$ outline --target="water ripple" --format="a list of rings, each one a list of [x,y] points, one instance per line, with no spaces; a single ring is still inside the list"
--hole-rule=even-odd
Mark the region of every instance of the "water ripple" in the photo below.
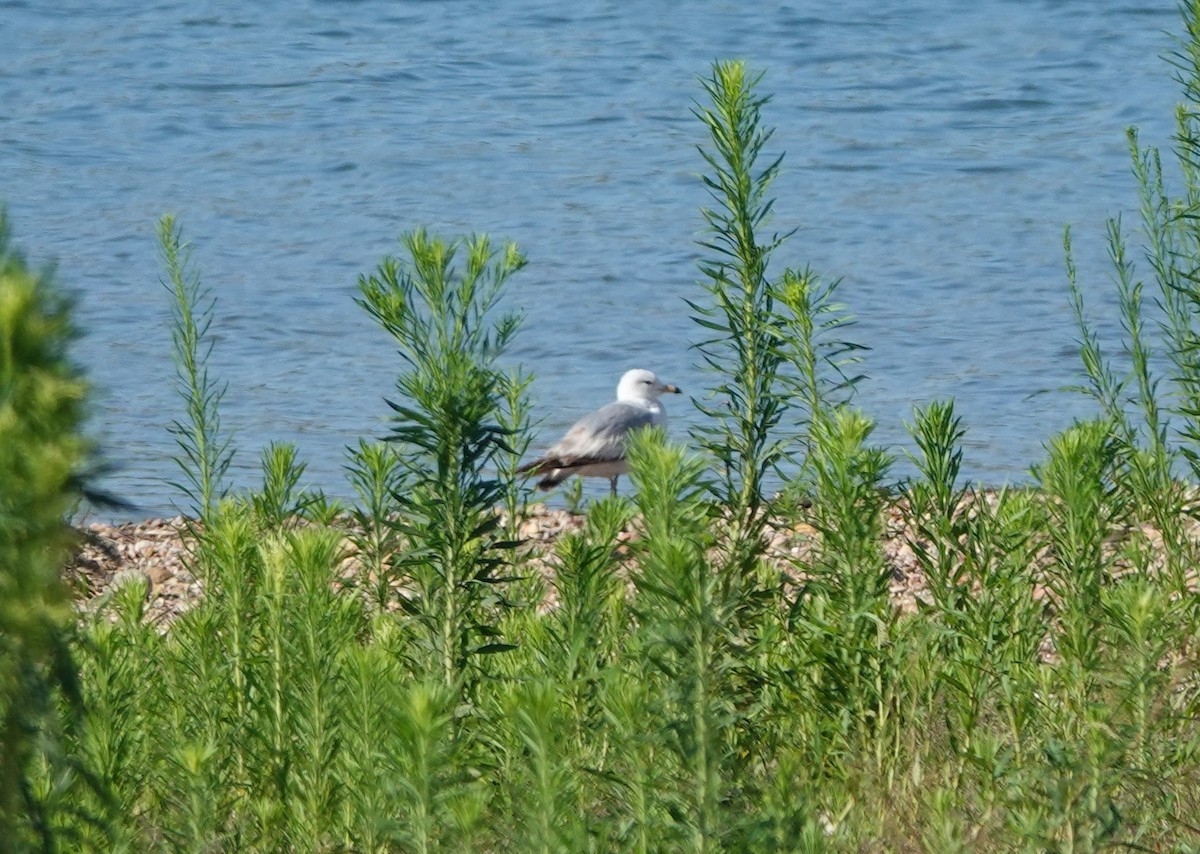
[[[742,56],[765,74],[766,124],[778,128],[767,153],[787,152],[770,229],[800,231],[778,251],[777,268],[808,265],[841,283],[841,297],[860,318],[851,334],[871,347],[859,404],[879,421],[878,441],[900,448],[914,403],[953,395],[969,427],[966,460],[970,476],[994,482],[1022,478],[1049,434],[1086,409],[1079,399],[1054,392],[1078,376],[1063,273],[1062,226],[1075,225],[1077,261],[1105,330],[1112,330],[1103,218],[1137,206],[1122,132],[1140,124],[1144,141],[1168,146],[1177,91],[1161,55],[1173,48],[1174,10],[1134,4],[850,2],[815,13],[803,5],[577,3],[559,8],[523,0],[391,4],[268,0],[212,15],[178,0],[156,5],[5,2],[5,43],[15,45],[0,72],[0,153],[17,240],[37,263],[57,259],[59,279],[76,293],[86,341],[80,355],[99,389],[93,423],[118,471],[106,486],[156,512],[169,508],[173,447],[164,426],[183,411],[173,392],[167,300],[152,234],[157,215],[178,213],[205,284],[218,299],[213,373],[229,383],[225,418],[245,450],[233,472],[243,485],[257,480],[257,449],[274,439],[298,441],[312,481],[344,493],[343,449],[361,435],[379,435],[399,363],[389,341],[353,302],[357,277],[398,248],[396,235],[415,227],[516,239],[530,258],[508,297],[528,318],[510,357],[537,372],[538,413],[549,435],[608,397],[626,367],[649,366],[699,396],[710,382],[689,347],[698,337],[683,299],[702,298],[696,261],[708,197],[698,179],[703,131],[691,112],[712,59]],[[676,404],[673,431],[682,436],[697,416]]]

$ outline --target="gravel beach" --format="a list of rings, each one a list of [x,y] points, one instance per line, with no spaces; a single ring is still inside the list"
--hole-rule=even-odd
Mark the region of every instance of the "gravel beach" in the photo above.
[[[204,583],[191,572],[186,536],[187,521],[182,517],[117,524],[94,522],[76,527],[82,542],[63,574],[74,592],[79,608],[86,613],[94,612],[110,599],[115,585],[140,578],[147,588],[146,619],[165,629],[175,617],[192,607],[203,595]],[[911,610],[924,585],[918,562],[905,537],[906,520],[898,506],[888,510],[883,552],[892,574],[892,594],[897,607]],[[558,537],[583,526],[586,517],[539,504],[532,505],[520,532],[531,552],[532,565],[550,573],[548,558]],[[769,556],[779,563],[781,571],[788,572],[810,552],[817,533],[805,523],[793,528],[767,531],[770,541]],[[344,573],[353,575],[358,569],[352,544],[348,538]],[[625,542],[637,535],[627,529],[620,537]]]

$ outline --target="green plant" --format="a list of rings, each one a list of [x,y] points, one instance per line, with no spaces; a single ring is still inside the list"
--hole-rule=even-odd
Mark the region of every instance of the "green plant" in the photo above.
[[[266,531],[294,524],[312,507],[320,503],[321,496],[298,488],[306,466],[297,459],[295,446],[289,443],[272,443],[263,451],[262,460],[263,485],[260,491],[250,496],[250,502],[256,513],[261,527]]]
[[[485,237],[450,244],[417,231],[404,237],[408,263],[385,258],[374,275],[360,278],[361,304],[394,338],[405,366],[397,381],[399,400],[390,402],[397,418],[389,440],[396,445],[401,484],[393,494],[399,514],[393,523],[406,542],[395,558],[397,568],[410,582],[415,596],[399,600],[423,629],[424,664],[435,668],[446,685],[461,689],[467,666],[479,654],[502,652],[511,646],[496,639],[498,632],[486,609],[504,602],[497,593],[513,544],[502,537],[495,507],[511,487],[489,473],[509,450],[510,429],[502,425],[504,414],[520,411],[510,395],[514,379],[495,363],[519,328],[520,316],[512,313],[494,315],[505,281],[525,263],[512,243],[496,253]],[[453,265],[460,249],[465,250],[465,266],[460,274]]]
[[[799,271],[787,269],[782,274],[778,289],[777,321],[781,329],[791,371],[783,377],[789,404],[789,415],[800,427],[798,438],[799,451],[789,452],[798,472],[788,490],[792,493],[811,488],[812,429],[815,419],[836,408],[850,403],[856,386],[864,377],[859,373],[850,373],[861,363],[864,346],[842,337],[854,321],[844,305],[836,301],[836,294],[842,280],[824,282],[809,268]]]
[[[1195,513],[1195,500],[1179,476],[1185,466],[1194,480],[1200,473],[1200,323],[1200,289],[1196,274],[1196,260],[1200,255],[1200,238],[1194,224],[1200,207],[1200,43],[1200,4],[1189,2],[1180,7],[1187,35],[1172,58],[1185,101],[1177,107],[1174,143],[1184,191],[1177,196],[1168,191],[1159,150],[1141,145],[1136,128],[1126,131],[1133,169],[1139,187],[1143,256],[1153,276],[1152,304],[1145,307],[1146,284],[1139,278],[1128,249],[1128,237],[1119,218],[1108,222],[1108,242],[1115,275],[1122,334],[1119,359],[1105,351],[1085,312],[1083,285],[1077,281],[1068,232],[1066,240],[1069,283],[1087,382],[1083,390],[1096,400],[1103,416],[1111,421],[1122,459],[1117,475],[1141,517],[1152,523],[1167,542],[1167,571],[1181,591],[1186,588],[1187,567],[1194,563],[1196,549],[1183,528],[1183,518]]]
[[[572,478],[563,491],[563,497],[566,508],[572,515],[578,515],[583,512],[583,478]]]
[[[666,761],[672,754],[671,748],[664,743],[662,730],[647,724],[657,720],[660,712],[657,688],[650,683],[649,674],[625,666],[607,671],[600,698],[604,712],[606,729],[611,735],[614,747],[607,764],[608,799],[614,806],[614,836],[625,849],[645,854],[669,846],[681,847],[681,835],[673,820],[678,814],[672,775],[675,769]],[[654,670],[652,665],[646,665],[646,671]]]
[[[575,789],[583,782],[583,777],[573,765],[568,749],[567,724],[556,683],[548,679],[531,678],[515,687],[511,695],[505,699],[505,717],[511,722],[508,728],[511,738],[515,738],[514,751],[521,757],[513,766],[512,782],[517,790],[512,799],[518,831],[514,835],[517,849],[543,854],[584,850],[586,815],[579,814]]]
[[[554,677],[568,711],[571,728],[570,735],[578,755],[590,755],[589,743],[595,744],[601,731],[597,723],[602,716],[602,687],[606,672],[619,658],[625,628],[624,591],[614,571],[614,553],[619,534],[630,521],[631,509],[627,501],[613,497],[606,497],[590,505],[585,527],[580,532],[561,536],[555,547],[553,587],[557,597],[557,607],[542,622],[545,626],[544,641],[536,645],[542,671]]]
[[[686,455],[682,446],[664,444],[660,431],[642,431],[631,440],[628,450],[632,478],[637,488],[635,502],[643,518],[644,546],[634,579],[638,595],[633,607],[642,635],[638,644],[649,665],[659,672],[669,745],[679,765],[680,817],[687,849],[706,852],[718,848],[724,827],[722,804],[730,762],[724,743],[724,731],[732,724],[735,703],[726,690],[733,665],[732,641],[738,625],[729,619],[739,602],[711,569],[705,550],[713,541],[706,523],[704,467],[702,459]]]
[[[84,789],[75,795],[104,816],[108,837],[91,840],[96,845],[132,842],[134,836],[130,820],[145,789],[153,780],[154,764],[148,759],[161,731],[155,722],[165,699],[160,690],[164,674],[156,661],[163,645],[153,628],[143,620],[148,581],[143,578],[131,578],[116,588],[108,605],[118,616],[117,622],[98,621],[87,635],[80,659],[81,680],[88,686],[85,714],[73,750],[79,758],[103,782],[106,799],[96,800]]]
[[[1104,544],[1109,533],[1124,519],[1125,497],[1114,485],[1113,478],[1119,453],[1118,443],[1110,434],[1108,421],[1091,421],[1075,425],[1050,442],[1048,460],[1034,470],[1047,497],[1048,531],[1053,551],[1048,576],[1049,585],[1055,596],[1062,628],[1059,638],[1059,651],[1067,661],[1085,670],[1095,669],[1100,639],[1098,619],[1102,613],[1100,606],[1101,589],[1107,580],[1113,557],[1105,553]]]
[[[186,404],[187,418],[174,421],[171,429],[182,455],[176,459],[184,479],[174,485],[191,500],[193,512],[203,518],[213,511],[217,502],[228,490],[225,478],[233,456],[230,440],[221,433],[219,407],[227,386],[212,380],[207,365],[214,341],[209,335],[215,301],[201,285],[198,274],[192,269],[190,248],[182,239],[182,231],[173,216],[165,215],[158,222],[157,235],[168,280],[166,286],[174,298],[172,336],[177,372],[178,389]]]
[[[395,768],[388,792],[399,801],[405,821],[390,824],[391,837],[413,851],[455,850],[454,840],[468,837],[480,816],[482,792],[465,771],[464,741],[455,737],[454,711],[456,692],[439,681],[418,681],[409,686],[400,699],[393,720],[394,736],[386,742],[387,759]]]
[[[520,533],[526,510],[526,493],[522,480],[518,475],[518,470],[532,442],[531,425],[532,421],[529,391],[534,375],[521,369],[509,371],[503,386],[503,399],[497,415],[497,422],[507,439],[504,450],[496,459],[498,480],[506,485],[502,498],[505,522],[505,536],[508,541],[515,542],[521,539]],[[583,478],[574,478],[578,482]]]
[[[69,304],[46,275],[33,274],[10,242],[8,219],[0,210],[0,837],[11,850],[54,850],[63,837],[57,787],[39,790],[33,783],[35,767],[46,763],[56,776],[75,774],[91,780],[90,772],[63,752],[61,740],[82,709],[82,698],[68,638],[72,613],[69,599],[57,573],[73,541],[65,519],[79,502],[92,451],[83,431],[86,386],[67,352],[76,335]]]
[[[400,541],[392,524],[395,507],[393,496],[400,487],[401,483],[398,461],[392,449],[384,443],[370,443],[360,439],[358,446],[348,450],[349,462],[346,467],[359,501],[350,512],[354,523],[350,536],[358,551],[363,583],[374,583],[373,593],[375,606],[382,612],[393,599],[393,575],[390,560]]]
[[[707,280],[708,304],[690,301],[694,320],[710,336],[693,346],[718,379],[704,403],[696,403],[709,421],[693,429],[693,438],[717,463],[717,476],[709,489],[732,523],[731,564],[746,574],[762,551],[761,541],[768,515],[766,484],[782,463],[797,456],[793,446],[799,442],[802,467],[808,452],[807,432],[820,411],[851,390],[859,377],[846,374],[862,347],[836,337],[851,321],[833,298],[838,283],[822,284],[811,270],[786,270],[774,280],[768,270],[771,255],[792,233],[774,234],[763,242],[760,233],[766,226],[774,205],[767,193],[782,164],[782,154],[760,168],[758,160],[774,132],[761,126],[761,111],[768,99],[754,94],[761,77],[750,77],[743,62],[715,62],[710,78],[701,82],[712,105],[698,105],[693,111],[707,129],[710,147],[699,150],[711,171],[702,178],[716,206],[702,209],[709,236],[700,243],[709,254],[699,265]],[[798,417],[800,430],[791,427],[788,417]]]
[[[696,322],[711,336],[695,346],[706,364],[720,377],[708,396],[717,402],[697,404],[709,422],[693,430],[695,441],[718,463],[714,497],[731,514],[736,554],[743,563],[761,551],[760,537],[764,523],[765,479],[785,454],[786,437],[775,434],[787,406],[778,381],[784,357],[774,314],[777,291],[768,277],[768,257],[786,236],[776,235],[761,244],[757,234],[773,208],[766,194],[781,164],[781,156],[760,168],[756,162],[772,134],[760,126],[760,112],[767,99],[753,94],[759,78],[749,77],[742,62],[715,63],[710,78],[702,82],[712,106],[697,106],[693,113],[705,124],[712,148],[700,151],[712,173],[702,177],[716,207],[702,209],[709,236],[700,245],[712,255],[701,262],[711,306],[689,301]]]
[[[814,679],[813,698],[825,715],[831,736],[855,746],[866,743],[881,745],[893,686],[889,639],[895,616],[888,599],[891,573],[881,551],[884,499],[882,484],[891,461],[882,449],[866,444],[874,425],[858,411],[845,407],[818,416],[813,425],[812,465],[814,489],[811,523],[820,536],[820,549],[808,570],[813,579],[800,589],[792,604],[793,628],[805,640],[804,652]]]

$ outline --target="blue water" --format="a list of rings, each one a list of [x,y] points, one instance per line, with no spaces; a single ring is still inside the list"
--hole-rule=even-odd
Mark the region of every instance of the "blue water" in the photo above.
[[[1174,3],[1122,5],[1079,0],[889,0],[783,4],[497,0],[428,2],[6,2],[0,1],[0,188],[23,250],[37,263],[56,262],[59,281],[76,295],[85,336],[75,353],[97,389],[91,426],[114,470],[104,486],[139,505],[131,516],[172,512],[175,447],[166,426],[181,415],[170,352],[170,300],[162,285],[153,227],[164,211],[178,215],[204,283],[218,300],[212,371],[229,384],[222,416],[241,451],[232,473],[238,486],[255,483],[258,450],[273,440],[295,442],[309,466],[306,481],[346,496],[343,447],[381,432],[398,363],[386,336],[354,302],[357,277],[397,250],[400,233],[421,225],[449,235],[478,232],[518,242],[531,263],[511,281],[510,298],[528,317],[511,358],[531,369],[545,442],[586,411],[608,400],[623,369],[646,366],[691,392],[709,384],[689,346],[699,338],[683,299],[700,297],[697,238],[702,237],[701,125],[690,113],[712,59],[737,57],[764,71],[765,123],[777,129],[768,155],[786,151],[773,226],[798,231],[776,258],[843,281],[839,295],[860,320],[851,337],[871,347],[858,402],[880,424],[874,438],[901,451],[914,403],[953,396],[969,430],[965,464],[971,477],[991,484],[1023,480],[1048,436],[1089,410],[1084,400],[1054,390],[1079,379],[1065,285],[1062,229],[1073,225],[1080,272],[1100,311],[1109,287],[1103,220],[1137,207],[1123,129],[1139,125],[1144,141],[1169,149],[1178,87],[1164,58],[1181,29]],[[673,432],[680,437],[697,417],[686,400],[672,400]]]

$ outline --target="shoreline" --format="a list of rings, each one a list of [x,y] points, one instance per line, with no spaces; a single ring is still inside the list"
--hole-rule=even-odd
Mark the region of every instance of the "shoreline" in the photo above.
[[[168,518],[155,517],[136,522],[111,523],[95,521],[72,526],[82,540],[61,573],[82,615],[98,614],[111,599],[115,587],[136,580],[146,584],[146,620],[163,629],[203,598],[204,582],[190,571],[184,532],[187,521],[182,515]],[[913,609],[925,582],[915,555],[905,539],[906,524],[901,509],[894,504],[888,507],[883,546],[884,558],[892,573],[892,601],[903,610]],[[520,530],[531,565],[551,577],[550,557],[558,536],[581,528],[587,516],[533,503]],[[783,569],[791,562],[803,560],[817,539],[817,532],[802,522],[787,530],[768,529],[767,557]],[[359,576],[352,543],[346,540],[347,552],[341,573],[349,582]],[[627,541],[637,535],[627,528],[618,539]]]
[[[204,581],[191,572],[185,535],[187,520],[182,515],[168,518],[155,517],[135,522],[111,523],[96,521],[72,525],[81,541],[60,572],[81,615],[101,613],[116,587],[133,580],[146,584],[146,620],[165,631],[172,621],[195,605],[204,595]],[[893,607],[905,612],[915,612],[919,600],[927,600],[924,572],[911,544],[915,534],[905,501],[894,498],[886,505],[881,552],[891,577],[889,587]],[[528,568],[553,581],[553,547],[559,536],[582,528],[587,516],[539,503],[529,505],[520,532]],[[780,571],[782,578],[802,582],[804,566],[818,546],[819,534],[811,525],[800,520],[785,528],[767,528],[766,560]],[[1151,525],[1131,523],[1123,532],[1111,532],[1105,548],[1114,560],[1110,571],[1114,578],[1130,571],[1127,561],[1116,556],[1122,544],[1139,533],[1154,554],[1152,569],[1162,564],[1162,538]],[[354,545],[347,534],[345,555],[337,572],[347,588],[357,586],[362,577]],[[1043,547],[1030,570],[1033,575],[1033,596],[1039,599],[1047,595],[1038,571],[1049,563],[1049,552]],[[618,536],[617,551],[639,535],[628,527]],[[1200,520],[1188,521],[1188,538],[1200,543]],[[993,490],[983,490],[965,499],[993,501],[998,493]],[[544,606],[553,608],[555,593],[550,583]],[[1188,581],[1193,589],[1200,587],[1200,569]]]

